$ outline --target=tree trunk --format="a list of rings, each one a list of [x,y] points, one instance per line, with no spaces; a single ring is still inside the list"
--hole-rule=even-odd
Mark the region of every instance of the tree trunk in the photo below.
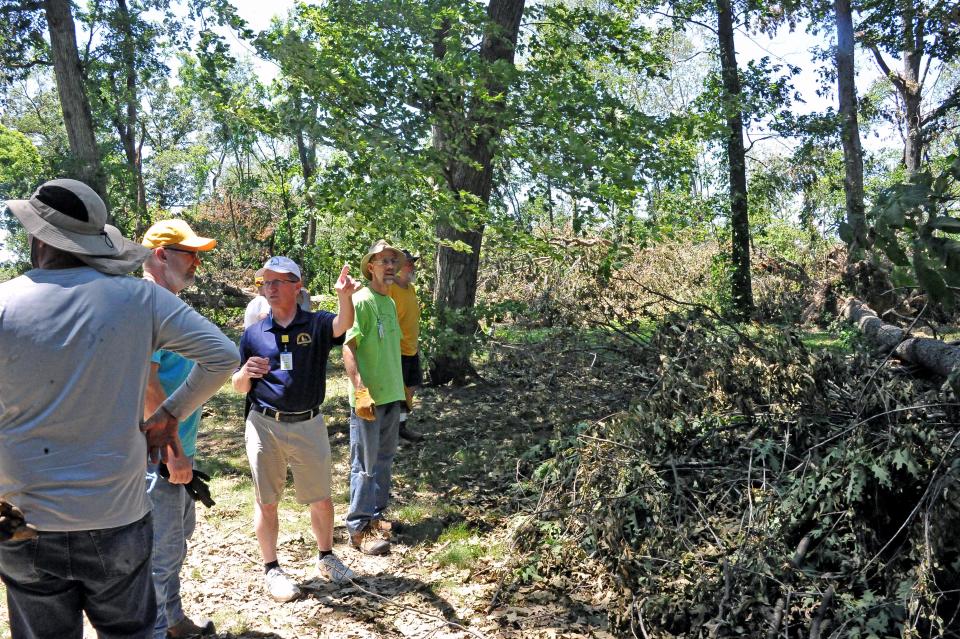
[[[743,124],[740,100],[741,92],[734,42],[733,16],[730,0],[717,0],[718,30],[722,80],[724,88],[724,104],[728,131],[727,146],[728,159],[732,241],[731,256],[733,265],[732,294],[735,314],[741,318],[748,318],[753,312],[753,302],[750,267],[750,235],[747,192],[745,150],[743,140]]]
[[[904,165],[909,174],[916,173],[920,169],[925,141],[923,129],[924,122],[921,112],[922,88],[920,74],[926,26],[925,17],[909,2],[903,2],[900,16],[902,31],[902,46],[903,67],[901,72],[895,72],[889,67],[876,43],[867,44],[880,69],[891,81],[903,103]]]
[[[470,345],[477,324],[470,312],[475,303],[480,254],[484,225],[472,220],[471,208],[488,206],[492,188],[493,159],[504,126],[505,97],[509,88],[509,80],[499,63],[506,62],[512,70],[518,33],[525,0],[489,0],[488,21],[479,54],[483,65],[482,86],[487,96],[502,96],[492,103],[482,99],[469,113],[463,110],[464,101],[455,97],[440,98],[434,105],[435,124],[433,145],[446,158],[444,172],[448,187],[462,204],[462,219],[453,221],[443,220],[437,223],[436,233],[439,240],[436,261],[436,283],[434,291],[434,304],[441,321],[461,339],[458,345],[433,357],[431,364],[431,381],[440,384],[454,380],[462,381],[469,370]],[[443,40],[448,35],[449,25],[440,25],[434,45],[434,56],[441,60],[446,52]],[[460,252],[449,245],[453,242],[463,242],[470,250]]]
[[[903,26],[905,47],[903,53],[902,98],[904,102],[906,135],[904,153],[905,167],[910,175],[919,171],[922,161],[923,144],[921,112],[922,87],[920,83],[920,69],[923,52],[922,36],[924,29],[924,19],[916,14],[916,10],[911,3],[905,3],[903,18]]]
[[[850,298],[845,304],[842,310],[843,318],[853,323],[867,338],[884,349],[893,350],[893,354],[902,360],[919,366],[946,378],[960,363],[960,347],[944,343],[940,340],[920,337],[912,338],[901,328],[883,322],[871,308],[858,299]]]
[[[72,15],[69,0],[44,0],[45,15],[48,23],[53,63],[59,97],[71,153],[76,164],[76,176],[90,186],[106,201],[106,177],[101,165],[100,156],[95,137],[90,106],[84,87],[83,76],[77,47],[75,25]]]
[[[118,0],[118,8],[121,15],[120,27],[123,31],[122,51],[124,66],[124,87],[121,91],[122,99],[118,98],[117,111],[114,117],[114,123],[123,146],[128,168],[134,181],[132,192],[136,210],[136,236],[141,236],[146,229],[147,211],[141,152],[142,144],[137,141],[138,117],[138,101],[136,59],[136,45],[132,25],[132,18],[125,0]]]
[[[301,244],[305,247],[313,246],[316,242],[316,212],[311,188],[316,170],[316,146],[313,140],[309,141],[304,132],[304,122],[296,122],[295,127],[295,136],[304,184],[304,192],[309,214],[308,224],[301,235]],[[293,98],[296,111],[299,115],[303,113],[302,99],[299,90],[295,90]]]
[[[835,11],[837,26],[837,50],[836,59],[838,79],[839,111],[841,122],[841,137],[844,155],[844,182],[847,222],[850,232],[850,240],[847,254],[849,262],[859,259],[865,247],[866,237],[866,225],[864,207],[863,163],[858,121],[854,58],[854,34],[850,0],[835,0]]]

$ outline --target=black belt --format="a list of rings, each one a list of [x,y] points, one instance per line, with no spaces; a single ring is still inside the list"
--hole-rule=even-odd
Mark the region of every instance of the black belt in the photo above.
[[[311,419],[315,416],[320,414],[320,408],[316,407],[307,411],[291,412],[278,411],[270,408],[263,407],[255,403],[251,405],[251,410],[255,411],[275,420],[281,422],[299,422]]]

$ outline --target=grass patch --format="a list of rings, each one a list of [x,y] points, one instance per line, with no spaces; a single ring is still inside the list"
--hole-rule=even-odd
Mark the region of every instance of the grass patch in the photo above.
[[[421,500],[419,499],[401,506],[394,506],[393,511],[396,518],[407,525],[415,526],[429,520],[442,520],[452,514],[460,512],[458,509],[449,504],[439,502],[432,497],[427,500]]]
[[[838,334],[826,331],[811,331],[804,333],[801,339],[803,343],[807,348],[815,350],[827,350],[842,353],[852,353],[854,350],[854,342],[857,335],[852,331],[843,331]]]
[[[454,567],[461,570],[471,568],[474,564],[483,554],[483,550],[476,546],[463,543],[455,543],[446,547],[435,555],[435,560],[439,567]]]
[[[458,522],[445,530],[438,539],[438,543],[453,542],[463,542],[469,540],[474,536],[474,532],[469,528],[465,522]]]
[[[462,521],[449,527],[439,536],[437,543],[443,546],[433,557],[439,567],[455,567],[459,569],[471,568],[477,560],[485,555],[486,551],[476,533]]]
[[[547,327],[525,328],[514,325],[498,325],[494,331],[495,339],[508,343],[523,344],[537,344],[548,340],[556,336],[561,330],[554,327]]]

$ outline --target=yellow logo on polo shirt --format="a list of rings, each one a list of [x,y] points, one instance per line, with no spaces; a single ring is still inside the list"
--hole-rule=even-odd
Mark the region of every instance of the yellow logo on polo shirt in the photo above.
[[[312,343],[311,336],[307,333],[301,333],[296,336],[297,345],[308,345]]]

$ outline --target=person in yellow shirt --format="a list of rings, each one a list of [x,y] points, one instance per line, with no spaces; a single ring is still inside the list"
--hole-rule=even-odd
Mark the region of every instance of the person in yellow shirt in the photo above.
[[[419,333],[420,307],[414,283],[416,276],[416,262],[420,259],[407,250],[403,250],[406,260],[397,273],[389,293],[395,303],[401,332],[401,365],[406,397],[406,410],[401,410],[399,436],[411,442],[423,441],[423,435],[408,428],[407,417],[413,406],[413,397],[423,378],[420,362],[418,345]]]

